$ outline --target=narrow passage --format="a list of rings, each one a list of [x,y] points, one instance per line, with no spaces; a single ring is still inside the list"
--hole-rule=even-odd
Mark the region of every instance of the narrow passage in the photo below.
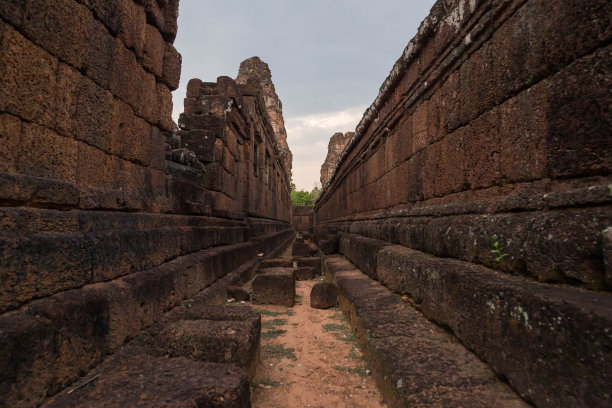
[[[342,312],[337,308],[323,310],[310,308],[310,291],[313,285],[324,278],[318,277],[314,280],[296,282],[296,305],[292,308],[270,305],[253,305],[262,314],[262,323],[260,360],[252,391],[252,403],[254,408],[310,407],[314,408],[331,407],[384,407],[374,381],[363,358],[358,344]]]

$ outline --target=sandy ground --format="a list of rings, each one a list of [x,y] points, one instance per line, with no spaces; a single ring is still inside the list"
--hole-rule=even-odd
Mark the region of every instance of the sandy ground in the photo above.
[[[297,304],[292,308],[269,305],[254,305],[262,314],[262,331],[260,360],[252,392],[252,403],[254,408],[333,407],[384,407],[379,393],[363,359],[358,345],[344,317],[338,308],[323,310],[310,308],[310,289],[318,280],[296,282]]]

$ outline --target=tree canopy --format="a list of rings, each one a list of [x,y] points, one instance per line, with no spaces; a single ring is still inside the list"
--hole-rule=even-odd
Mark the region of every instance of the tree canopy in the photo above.
[[[293,206],[313,206],[321,193],[321,189],[315,186],[311,192],[309,192],[302,190],[296,190],[295,184],[291,181],[291,198]]]

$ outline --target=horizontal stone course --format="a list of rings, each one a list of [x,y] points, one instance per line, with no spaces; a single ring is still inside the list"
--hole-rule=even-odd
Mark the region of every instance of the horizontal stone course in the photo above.
[[[482,267],[454,260],[438,258],[399,246],[388,246],[378,253],[378,274],[380,281],[396,293],[409,295],[412,300],[427,317],[449,328],[467,346],[492,366],[496,373],[504,376],[520,394],[538,406],[556,406],[570,401],[574,406],[603,406],[610,396],[596,392],[610,375],[608,342],[610,337],[605,333],[612,317],[609,296],[572,289],[522,281],[501,275]],[[597,377],[592,377],[591,372],[600,373]]]
[[[231,365],[194,361],[184,357],[171,358],[155,357],[129,350],[125,352],[121,359],[114,359],[96,373],[90,375],[91,383],[77,389],[72,393],[65,392],[49,400],[42,407],[114,407],[118,405],[132,406],[185,407],[201,406],[225,408],[248,406],[250,398],[249,383],[243,370]]]
[[[340,229],[367,237],[401,245],[442,257],[451,257],[484,265],[507,273],[524,275],[546,282],[566,282],[575,284],[579,282],[588,287],[600,289],[605,287],[603,262],[599,261],[602,229],[611,224],[610,211],[603,205],[580,209],[567,209],[546,212],[530,211],[495,214],[438,216],[390,217],[383,220],[360,221],[335,225]],[[498,235],[501,248],[509,255],[500,262],[496,262],[492,253],[493,235]],[[363,238],[351,241],[356,246]],[[348,251],[350,247],[346,246],[340,251]],[[355,257],[362,252],[357,251]]]
[[[0,363],[1,372],[7,373],[2,384],[6,389],[0,393],[3,397],[2,402],[29,399],[38,400],[63,388],[101,360],[108,353],[116,351],[126,340],[134,337],[142,330],[159,320],[164,312],[177,305],[184,299],[192,297],[233,270],[237,269],[255,257],[253,244],[245,243],[238,245],[219,247],[181,257],[155,268],[135,273],[109,282],[90,285],[31,302],[20,310],[3,314],[0,318],[0,344],[6,344]],[[32,346],[28,348],[17,347],[19,340],[27,337]],[[38,372],[36,382],[30,379]],[[39,372],[40,367],[44,367],[44,373]]]
[[[404,303],[387,289],[364,274],[342,256],[336,255],[324,258],[326,275],[337,284],[340,296],[340,307],[348,316],[379,388],[387,404],[393,407],[418,406],[444,407],[451,406],[481,406],[528,407],[506,384],[501,383],[487,366],[444,331],[430,322],[418,312]]]

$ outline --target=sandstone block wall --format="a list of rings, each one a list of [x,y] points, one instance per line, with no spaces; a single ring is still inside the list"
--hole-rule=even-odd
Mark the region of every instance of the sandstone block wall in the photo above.
[[[293,226],[296,231],[300,231],[305,232],[312,233],[313,229],[314,214],[313,207],[307,206],[293,206]]]
[[[331,179],[315,206],[315,232],[318,239],[338,236],[340,251],[367,273],[401,294],[406,294],[430,318],[451,329],[455,335],[511,383],[525,399],[539,406],[605,406],[611,396],[594,396],[612,372],[609,362],[610,338],[602,330],[612,322],[609,281],[604,259],[607,244],[601,234],[612,222],[611,170],[612,166],[611,121],[611,3],[597,0],[581,1],[506,0],[502,1],[455,0],[437,2],[381,87],[381,93],[366,112]],[[591,356],[579,363],[566,358],[572,352]],[[496,239],[504,258],[492,253]],[[541,310],[558,312],[558,322]],[[571,299],[573,313],[560,306]],[[570,351],[579,340],[579,351]]]
[[[211,115],[201,119],[209,125],[192,127],[211,139],[193,137],[194,144],[179,150],[174,149],[171,91],[177,88],[180,79],[181,57],[172,44],[177,31],[178,0],[9,0],[0,2],[0,346],[0,406],[36,406],[73,382],[171,309],[234,271],[253,263],[258,252],[270,252],[292,236],[289,189],[280,172],[271,177],[276,186],[258,184],[246,173],[252,166],[239,143],[253,143],[253,128],[260,129],[260,142],[270,153],[269,163],[275,163],[274,151],[270,147],[268,118],[255,96],[235,96],[242,100],[227,117]],[[230,90],[232,81],[221,82],[221,88]],[[255,83],[251,95],[260,93]]]

